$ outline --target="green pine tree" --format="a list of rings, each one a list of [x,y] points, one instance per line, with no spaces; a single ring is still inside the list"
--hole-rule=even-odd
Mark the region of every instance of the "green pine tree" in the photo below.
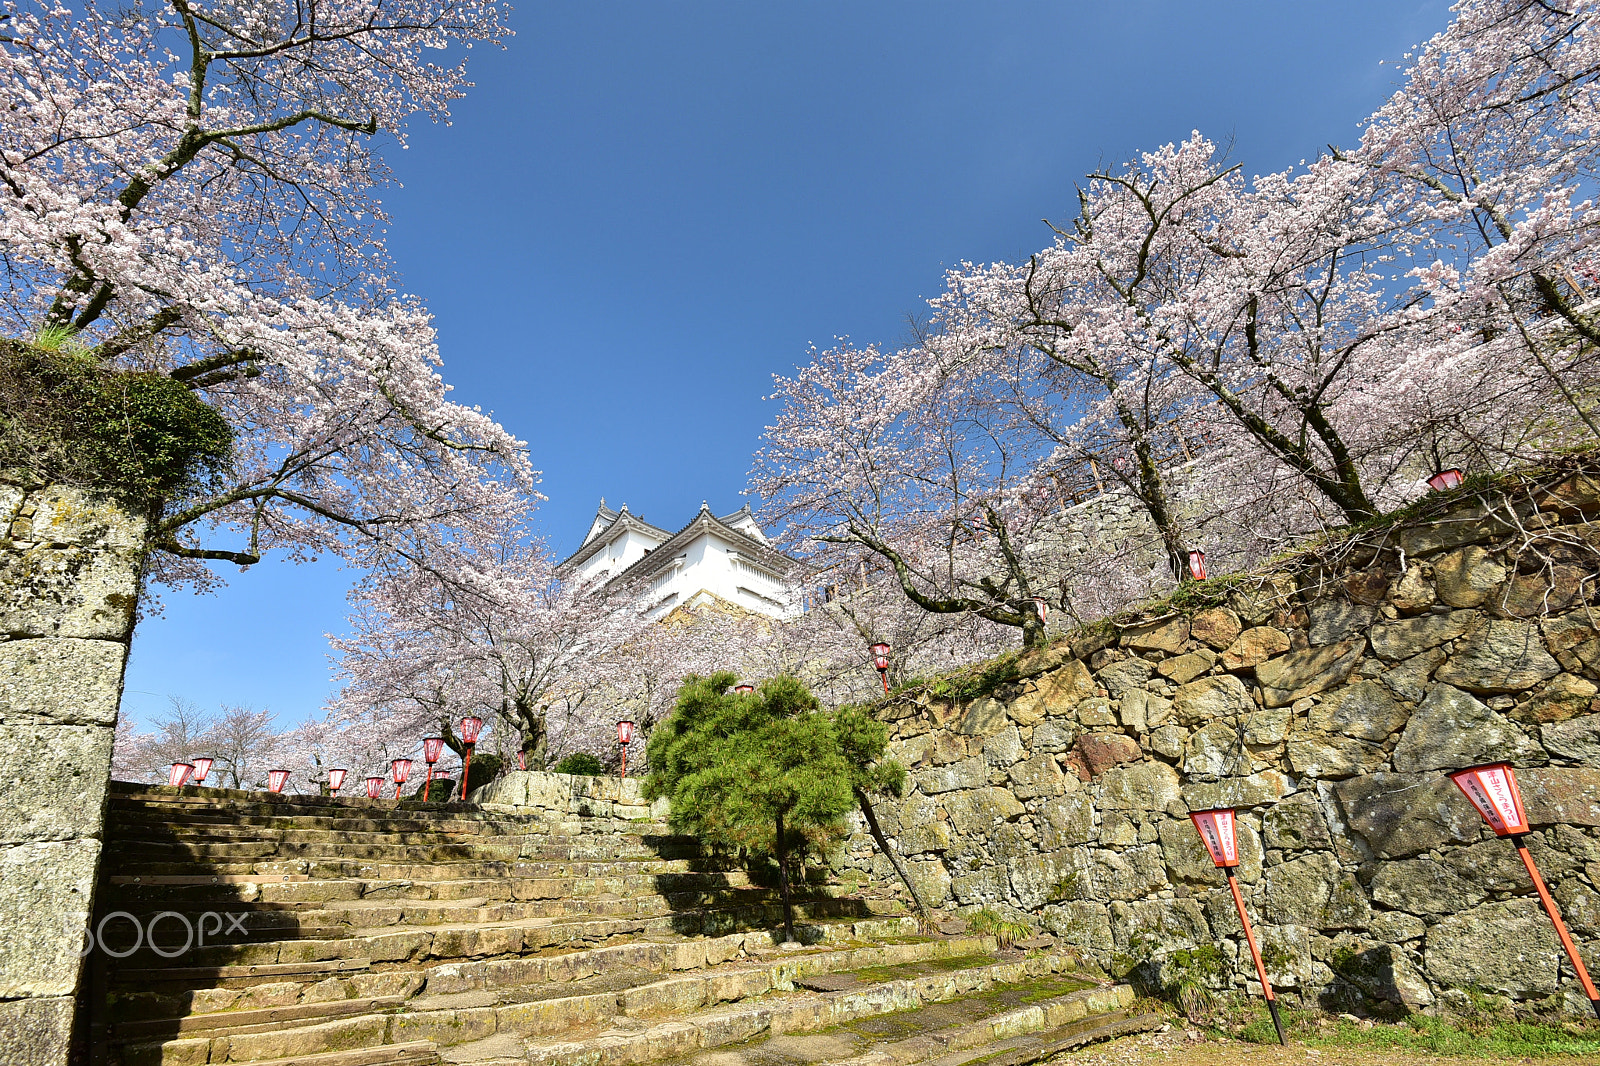
[[[708,678],[689,677],[680,690],[674,712],[652,732],[647,751],[651,771],[645,782],[646,799],[668,798],[672,827],[710,842],[741,846],[771,854],[777,859],[786,939],[795,940],[787,861],[792,848],[809,837],[839,830],[844,815],[857,805],[852,785],[853,772],[833,723],[812,694],[795,678],[781,677],[763,682],[755,693],[731,693],[736,676],[721,672]]]
[[[833,718],[842,753],[850,768],[850,783],[853,795],[877,846],[889,861],[909,893],[924,926],[931,921],[928,909],[914,885],[902,860],[880,828],[870,797],[876,794],[898,798],[903,794],[906,777],[905,766],[887,757],[888,733],[884,723],[862,708],[853,705],[838,709]]]

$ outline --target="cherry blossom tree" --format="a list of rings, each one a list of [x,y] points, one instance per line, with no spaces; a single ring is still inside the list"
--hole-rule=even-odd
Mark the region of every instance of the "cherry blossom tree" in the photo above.
[[[330,551],[359,566],[394,555],[426,567],[450,528],[506,522],[521,513],[536,478],[521,444],[480,411],[449,401],[430,318],[419,301],[396,290],[383,242],[384,213],[375,193],[389,180],[377,141],[403,148],[412,116],[441,121],[464,90],[464,50],[506,38],[500,7],[479,0],[338,0],[309,7],[274,0],[248,7],[199,0],[139,0],[114,8],[3,0],[0,20],[0,255],[5,263],[0,330],[55,345],[64,337],[102,366],[162,372],[222,411],[237,436],[231,476],[170,500],[152,524],[150,574],[161,581],[207,583],[211,560],[249,566],[273,548],[296,560]]]

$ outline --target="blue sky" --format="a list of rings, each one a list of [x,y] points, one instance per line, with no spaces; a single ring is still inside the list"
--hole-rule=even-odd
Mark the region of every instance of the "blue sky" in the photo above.
[[[470,71],[477,87],[456,106],[453,125],[414,129],[409,150],[388,153],[403,188],[389,190],[390,244],[406,289],[423,297],[436,315],[447,374],[462,402],[481,404],[530,445],[548,497],[537,530],[562,555],[576,548],[601,495],[671,529],[689,520],[703,498],[720,512],[739,508],[750,456],[770,415],[770,380],[837,336],[894,344],[950,265],[1023,257],[1050,239],[1041,219],[1071,219],[1074,181],[1087,171],[1200,130],[1231,149],[1248,174],[1275,170],[1358,135],[1356,123],[1394,89],[1397,56],[1447,24],[1445,1],[1262,3],[1174,0],[1011,2],[653,2],[524,4],[511,17],[518,34],[504,51],[476,49]],[[351,575],[328,563],[298,566],[266,561],[210,597],[175,596],[136,633],[123,707],[143,724],[173,696],[274,709],[283,725],[318,712],[331,692],[326,634],[342,628]]]

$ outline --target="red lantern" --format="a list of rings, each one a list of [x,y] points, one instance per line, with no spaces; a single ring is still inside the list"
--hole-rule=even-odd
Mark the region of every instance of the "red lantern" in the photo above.
[[[465,802],[467,795],[467,787],[471,757],[483,724],[483,720],[475,716],[465,716],[461,722],[461,735],[467,750],[463,760],[460,794],[461,801]]]
[[[410,758],[397,758],[391,761],[391,771],[395,786],[395,799],[399,800],[401,792],[401,786],[408,780],[412,762]]]
[[[1530,830],[1512,767],[1504,762],[1455,771],[1449,777],[1471,801],[1497,836],[1510,836],[1524,834]]]
[[[189,776],[194,771],[194,766],[186,762],[176,762],[171,765],[169,772],[169,786],[179,788],[183,787]]]
[[[753,693],[755,691],[755,687],[748,683],[741,683],[735,686],[734,691],[741,694]]]
[[[1600,995],[1589,976],[1580,954],[1570,935],[1526,845],[1524,836],[1530,827],[1511,765],[1504,762],[1473,767],[1453,772],[1449,777],[1469,799],[1496,835],[1511,838],[1594,1012],[1600,1018]]]
[[[430,767],[441,758],[444,745],[444,738],[440,736],[423,737],[424,760]]]
[[[1239,865],[1235,820],[1233,809],[1215,809],[1199,812],[1192,812],[1190,816],[1200,834],[1214,864],[1217,868],[1231,868]]]
[[[889,690],[887,682],[887,672],[889,665],[890,645],[880,641],[870,646],[875,668],[879,671],[885,693],[888,694]]]
[[[1194,580],[1205,580],[1207,576],[1205,564],[1205,552],[1197,549],[1188,551],[1188,565],[1191,576]]]
[[[278,793],[282,792],[292,771],[285,769],[274,769],[269,771],[269,792]]]
[[[331,794],[336,796],[341,788],[348,771],[342,768],[336,768],[329,771],[328,782]]]
[[[203,783],[214,761],[211,757],[196,757],[194,761],[194,769],[191,781],[198,786]]]
[[[1222,808],[1190,813],[1191,817],[1215,866],[1224,870],[1271,1017],[1281,1044],[1287,1044],[1272,986],[1268,978],[1236,878],[1235,869],[1239,864],[1235,815],[1232,809]]]
[[[520,770],[526,771],[526,752],[519,748],[517,754]]]
[[[1031,601],[1034,609],[1039,618],[1041,625],[1047,624],[1048,612],[1048,602],[1042,597],[1032,597]]]
[[[630,720],[622,720],[617,723],[617,731],[619,743],[622,747],[621,770],[621,778],[626,779],[627,759],[627,747],[633,738],[634,732],[634,723]]]
[[[381,795],[385,779],[380,776],[373,775],[365,778],[366,791],[369,799],[378,799]]]
[[[1451,468],[1437,473],[1428,478],[1427,483],[1432,491],[1443,491],[1455,488],[1462,484],[1464,480],[1464,473],[1459,468]]]

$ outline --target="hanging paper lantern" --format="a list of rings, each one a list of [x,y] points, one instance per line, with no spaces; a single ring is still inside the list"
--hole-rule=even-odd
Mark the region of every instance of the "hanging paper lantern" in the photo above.
[[[622,720],[617,723],[617,730],[618,740],[620,744],[625,745],[629,744],[633,738],[635,725],[633,721],[629,720]]]
[[[292,771],[285,769],[274,769],[269,771],[269,792],[278,793],[282,792]]]
[[[342,768],[330,769],[328,780],[330,791],[335,796],[341,788],[348,771]]]
[[[441,757],[444,745],[444,738],[440,736],[423,737],[424,761],[430,766],[439,761]]]
[[[461,721],[460,730],[463,742],[468,745],[474,745],[478,740],[483,724],[483,720],[475,716],[466,716]]]
[[[196,757],[193,762],[194,768],[192,780],[195,785],[202,785],[214,762],[211,757]]]
[[[376,799],[380,798],[384,784],[384,777],[373,775],[365,778],[365,783],[368,797],[371,799]]]
[[[194,769],[194,765],[186,762],[174,762],[169,771],[169,786],[182,788]]]

